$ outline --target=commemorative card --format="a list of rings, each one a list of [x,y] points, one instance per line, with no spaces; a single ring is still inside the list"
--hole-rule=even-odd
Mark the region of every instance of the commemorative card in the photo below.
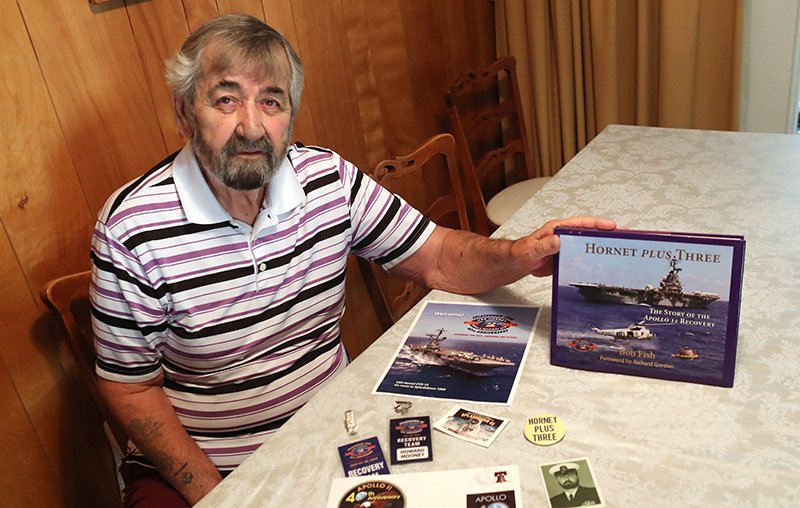
[[[332,481],[328,499],[327,508],[472,508],[522,508],[519,468],[515,465],[501,465],[481,468],[372,476],[368,478],[337,478]]]
[[[485,414],[462,407],[456,405],[442,418],[434,424],[434,428],[451,436],[486,447],[490,446],[507,424],[509,420]]]
[[[371,437],[366,439],[343,445],[338,448],[345,475],[349,477],[388,474],[389,470],[379,443],[377,437]]]
[[[396,464],[429,461],[433,460],[430,420],[427,416],[390,419],[390,436],[391,464]]]

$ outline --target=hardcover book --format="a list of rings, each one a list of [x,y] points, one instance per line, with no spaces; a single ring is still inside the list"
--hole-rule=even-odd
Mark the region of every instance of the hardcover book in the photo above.
[[[551,340],[551,364],[565,367],[729,387],[733,385],[744,260],[745,240],[742,236],[624,230],[604,231],[575,228],[556,228],[562,245],[554,262]]]

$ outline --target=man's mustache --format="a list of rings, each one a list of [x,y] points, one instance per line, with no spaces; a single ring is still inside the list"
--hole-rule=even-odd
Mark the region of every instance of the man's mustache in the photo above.
[[[233,155],[242,152],[251,152],[258,151],[271,154],[275,151],[270,140],[265,136],[262,137],[256,140],[250,140],[235,134],[226,144],[224,147],[224,152],[229,155]]]

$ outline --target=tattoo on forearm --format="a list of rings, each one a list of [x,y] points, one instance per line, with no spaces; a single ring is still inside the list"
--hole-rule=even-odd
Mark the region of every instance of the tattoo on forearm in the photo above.
[[[155,444],[153,443],[163,438],[162,423],[148,419],[133,418],[129,424],[130,434],[140,437],[142,441],[154,445],[147,447],[146,453],[160,469],[162,467],[166,468],[170,466],[171,460],[170,455],[154,448]],[[193,473],[185,470],[188,466],[188,462],[180,466],[172,475],[181,483],[185,485],[190,485],[193,481]]]
[[[132,418],[129,423],[129,433],[136,436],[149,440],[159,439],[162,435],[161,426],[162,428],[162,423],[150,419]]]
[[[475,252],[478,252],[479,240],[478,238],[471,236],[466,236],[463,242],[459,251],[459,258],[462,258],[466,255],[474,255]]]
[[[180,482],[187,485],[191,483],[193,479],[193,474],[187,471],[182,474],[181,473],[188,465],[188,463],[184,463],[174,474],[175,477],[178,477],[180,474]]]

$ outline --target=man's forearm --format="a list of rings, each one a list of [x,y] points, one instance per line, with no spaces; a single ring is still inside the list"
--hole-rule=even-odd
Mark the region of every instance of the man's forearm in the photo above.
[[[491,239],[469,232],[438,227],[419,251],[395,267],[393,272],[415,280],[419,284],[432,288],[460,294],[476,294],[516,281],[530,272],[525,264],[516,259],[515,248],[515,241]]]
[[[463,294],[472,294],[481,293],[516,281],[530,273],[515,255],[515,241],[500,239],[490,239],[480,235],[460,230],[448,230],[442,241],[441,253],[437,261],[438,267],[429,283],[431,287],[449,292]]]
[[[178,420],[173,408],[158,382],[145,385],[131,385],[98,379],[100,390],[115,416],[125,429],[130,438],[146,457],[152,461],[162,475],[189,503],[194,504],[207,494],[213,487],[221,481],[221,477],[215,466],[188,434]]]
[[[420,249],[395,267],[392,271],[428,287],[461,294],[474,294],[484,292],[514,282],[527,275],[544,276],[552,274],[553,255],[560,249],[560,241],[554,230],[557,225],[611,230],[617,226],[613,221],[591,217],[572,217],[570,218],[550,221],[532,233],[516,240],[491,239],[465,231],[437,227]]]

